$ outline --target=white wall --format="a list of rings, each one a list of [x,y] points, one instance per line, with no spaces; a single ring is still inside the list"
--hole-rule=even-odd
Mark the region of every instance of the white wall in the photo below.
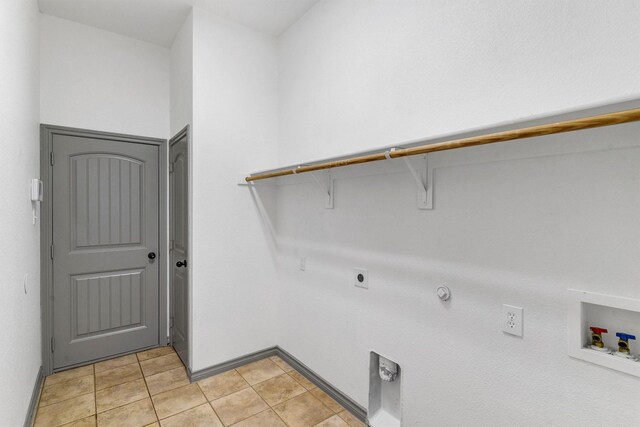
[[[274,164],[277,154],[277,62],[275,41],[271,38],[198,9],[193,10],[193,92],[192,195],[192,260],[191,269],[193,312],[192,370],[199,370],[245,354],[276,345],[276,284],[269,228],[264,225],[249,188],[236,186],[242,174],[250,170]]]
[[[385,165],[355,167],[336,172],[335,209],[328,211],[313,184],[284,179],[277,195],[277,225],[280,277],[279,344],[365,407],[368,390],[368,352],[373,349],[398,361],[403,369],[404,425],[615,425],[639,418],[640,379],[568,358],[566,344],[566,289],[572,287],[638,298],[640,235],[636,220],[640,212],[638,123],[573,134],[430,155],[435,171],[435,210],[422,212],[415,207],[416,187],[398,160]],[[541,114],[640,94],[639,7],[637,2],[509,2],[322,1],[280,38],[280,164],[292,163]],[[525,307],[525,337],[521,339],[502,334],[500,324],[502,303]],[[360,290],[352,286],[353,267],[370,269],[370,290]],[[434,294],[439,284],[446,284],[453,290],[453,300],[443,305]],[[307,256],[306,272],[297,270],[300,256]]]
[[[182,25],[171,46],[170,63],[170,139],[186,126],[193,124],[193,14],[190,12]],[[167,315],[170,316],[171,295],[170,280],[171,266],[168,264],[168,300]],[[193,366],[191,361],[192,357],[192,348],[191,327],[188,332],[189,336],[188,363],[189,367]],[[190,215],[188,219],[189,230],[192,230],[192,194],[189,195],[188,199]],[[189,296],[189,326],[193,314],[191,306],[191,299]],[[167,333],[170,337],[170,322],[167,322]],[[189,144],[189,159],[191,159],[191,153],[192,144]],[[169,186],[167,186],[167,200],[169,200]],[[191,174],[189,188],[192,189]],[[167,236],[171,232],[168,225]],[[189,253],[193,252],[190,245]],[[191,287],[190,281],[187,286]]]
[[[166,48],[51,16],[40,15],[41,105],[41,123],[152,137],[167,138],[169,133],[170,50]]]
[[[640,93],[640,82],[636,77],[640,72],[640,31],[633,24],[640,16],[640,4],[632,0],[604,4],[599,2],[541,0],[515,3],[508,0],[475,0],[471,1],[355,0],[339,1],[325,0],[320,2],[280,38],[281,143],[279,150],[281,163],[292,163],[419,138],[506,121]]]
[[[193,120],[193,16],[190,12],[175,38],[170,51],[170,137],[174,136],[188,124],[191,124]]]
[[[39,275],[39,224],[32,225],[32,206],[28,196],[28,180],[39,176],[38,86],[38,9],[36,1],[13,0],[0,3],[0,26],[2,33],[0,40],[0,129],[2,136],[2,167],[0,171],[0,239],[3,243],[0,253],[5,263],[0,281],[3,305],[0,311],[1,337],[4,344],[0,350],[0,412],[4,425],[23,425],[38,371],[41,365]],[[26,273],[29,277],[25,290],[23,281]]]

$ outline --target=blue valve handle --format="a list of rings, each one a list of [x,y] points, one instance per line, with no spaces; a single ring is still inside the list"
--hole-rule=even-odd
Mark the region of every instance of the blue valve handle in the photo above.
[[[630,340],[636,340],[636,338],[634,335],[618,332],[620,333],[616,333],[616,336],[623,340],[627,341]]]

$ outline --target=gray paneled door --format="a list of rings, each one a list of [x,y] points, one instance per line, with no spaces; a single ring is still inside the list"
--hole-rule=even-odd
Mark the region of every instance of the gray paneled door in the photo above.
[[[171,248],[170,265],[171,337],[173,346],[185,365],[189,367],[188,357],[189,317],[189,289],[188,285],[189,265],[188,257],[189,253],[188,206],[188,128],[185,128],[170,141],[170,180],[169,187],[170,221],[170,236]]]
[[[57,369],[158,344],[158,240],[159,205],[158,176],[159,152],[158,146],[112,141],[104,139],[56,134],[53,140],[53,196],[53,329],[55,344],[53,368]]]

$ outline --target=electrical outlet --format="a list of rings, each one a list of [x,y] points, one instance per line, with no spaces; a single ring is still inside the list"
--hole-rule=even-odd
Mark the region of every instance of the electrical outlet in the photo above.
[[[368,279],[369,279],[368,272],[366,269],[356,268],[354,270],[354,285],[357,287],[368,289],[369,288]]]
[[[505,304],[503,304],[502,313],[503,331],[509,334],[522,337],[523,335],[523,308]]]

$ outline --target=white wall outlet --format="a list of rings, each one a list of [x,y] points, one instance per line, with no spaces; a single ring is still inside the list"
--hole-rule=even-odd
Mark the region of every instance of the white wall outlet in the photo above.
[[[523,308],[505,304],[503,304],[502,313],[502,317],[503,331],[509,334],[522,337],[523,335]]]
[[[357,287],[368,289],[369,287],[368,278],[369,280],[368,270],[359,268],[355,268],[354,271],[354,285]]]
[[[299,268],[301,271],[305,271],[306,269],[306,257],[302,256],[304,257],[300,257],[300,261]]]

